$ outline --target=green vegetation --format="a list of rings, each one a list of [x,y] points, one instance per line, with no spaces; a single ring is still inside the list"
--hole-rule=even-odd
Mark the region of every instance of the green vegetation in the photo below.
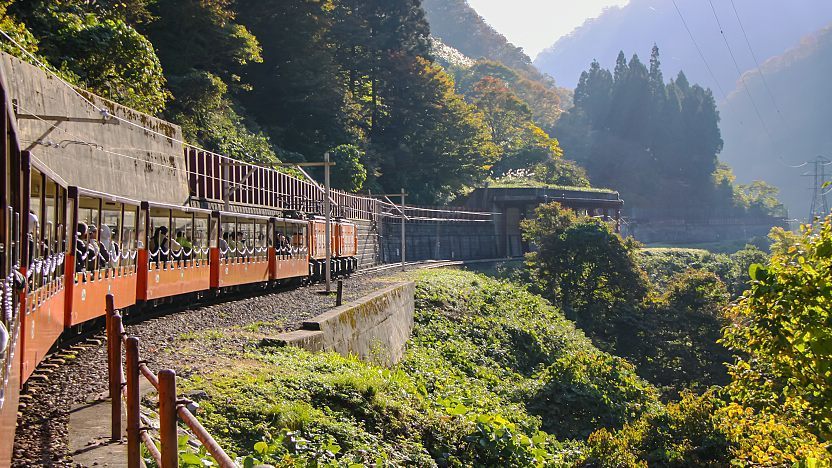
[[[775,252],[768,265],[754,264],[750,267],[751,287],[730,311],[734,324],[726,331],[725,343],[741,353],[740,359],[732,365],[731,372],[734,382],[729,391],[733,400],[769,413],[783,412],[791,418],[800,421],[814,434],[826,441],[832,437],[832,329],[832,215],[812,226],[803,226],[801,236],[784,252]]]
[[[669,466],[780,465],[823,466],[832,460],[814,426],[770,400],[739,400],[762,395],[736,376],[708,390],[710,367],[696,367],[715,360],[719,327],[725,317],[718,312],[727,299],[727,291],[715,274],[696,269],[675,275],[645,310],[657,316],[638,330],[639,338],[650,340],[642,350],[657,347],[668,356],[654,356],[655,370],[646,359],[634,365],[598,349],[556,307],[519,286],[468,272],[442,270],[417,273],[417,314],[414,333],[403,361],[390,370],[330,353],[313,354],[293,348],[276,348],[254,339],[243,358],[231,356],[236,366],[189,378],[183,390],[203,389],[209,396],[201,402],[200,418],[223,445],[251,464],[262,462],[283,466],[348,466],[355,464],[383,466]],[[657,389],[637,376],[636,371],[661,381],[663,374],[686,373],[667,386],[683,389],[693,375],[699,377],[698,395],[681,389],[676,400],[660,404]],[[814,243],[823,253],[832,236],[828,233],[825,240]],[[823,410],[826,403],[818,400],[813,408]]]
[[[733,298],[739,297],[747,288],[750,280],[749,267],[755,263],[764,263],[768,261],[769,255],[753,245],[747,245],[743,248],[731,254],[713,253],[706,250],[698,249],[668,248],[642,248],[637,251],[637,258],[641,266],[647,273],[652,283],[658,288],[663,288],[676,275],[691,269],[704,270],[715,274],[728,288]]]
[[[597,220],[578,217],[554,203],[539,207],[535,218],[524,223],[525,236],[540,249],[526,258],[538,281],[531,286],[566,310],[572,309],[577,322],[600,347],[632,361],[639,375],[661,388],[664,400],[677,400],[654,412],[649,412],[619,430],[600,429],[588,438],[587,463],[600,466],[665,465],[707,466],[733,464],[826,466],[832,459],[826,443],[830,436],[830,379],[832,375],[832,352],[827,304],[832,287],[829,283],[832,253],[832,216],[816,227],[805,227],[801,237],[774,230],[772,234],[775,249],[771,258],[751,246],[730,256],[692,250],[665,249],[642,252],[637,263],[637,247],[613,234]],[[720,276],[737,288],[751,287],[728,309],[730,293]],[[650,271],[651,284],[640,286],[638,262]],[[625,292],[627,283],[636,287]]]
[[[391,370],[332,354],[311,354],[298,349],[250,346],[244,361],[237,358],[235,367],[191,378],[185,389],[204,389],[210,397],[201,403],[200,418],[221,442],[237,454],[272,463],[320,463],[401,465],[522,466],[576,463],[582,452],[580,441],[599,427],[617,428],[658,407],[656,391],[636,376],[629,363],[598,350],[548,302],[516,286],[467,272],[435,271],[418,274],[416,327],[404,361]]]

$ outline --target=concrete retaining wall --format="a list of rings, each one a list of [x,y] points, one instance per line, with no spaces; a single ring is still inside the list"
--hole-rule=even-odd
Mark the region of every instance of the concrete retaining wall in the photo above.
[[[405,223],[406,261],[435,260],[472,260],[497,258],[499,238],[493,222],[473,222],[469,221],[449,222],[430,222],[419,221]],[[385,221],[382,226],[380,246],[382,263],[393,263],[401,261],[401,224],[397,221]]]
[[[18,115],[17,121],[22,149],[31,151],[34,157],[63,178],[68,184],[140,200],[151,200],[180,205],[187,201],[189,195],[183,150],[181,129],[177,126],[112,102],[83,90],[71,88],[36,67],[4,53],[0,53],[0,74]],[[112,115],[152,130],[152,132],[113,118],[106,119],[88,101]]]
[[[301,330],[283,334],[277,337],[278,342],[287,345],[300,347],[312,351],[333,351],[345,355],[356,355],[361,359],[385,365],[395,364],[402,358],[406,343],[412,333],[415,306],[414,302],[415,282],[407,282],[397,284],[334,309],[305,322]]]
[[[709,222],[688,222],[684,220],[677,220],[646,222],[633,222],[629,224],[622,230],[622,234],[632,236],[639,241],[645,243],[667,243],[684,244],[707,243],[731,241],[746,241],[756,237],[766,237],[774,225],[789,229],[788,223],[783,220],[773,219],[754,222],[721,222],[717,220]]]

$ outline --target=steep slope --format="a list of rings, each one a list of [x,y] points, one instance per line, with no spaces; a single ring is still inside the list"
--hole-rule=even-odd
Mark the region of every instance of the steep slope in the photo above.
[[[723,99],[720,87],[728,94],[739,77],[724,42],[709,2],[697,0],[675,0],[678,6],[714,74],[719,85],[713,80],[703,63],[671,0],[631,0],[626,7],[608,9],[599,17],[588,21],[569,35],[562,38],[538,56],[534,62],[541,71],[550,75],[562,86],[575,86],[582,70],[594,59],[598,59],[603,67],[611,67],[618,50],[633,51],[646,56],[654,43],[659,46],[664,57],[665,74],[673,77],[682,68],[691,81],[713,89],[719,101]],[[804,36],[819,29],[832,20],[832,2],[813,0],[733,0],[737,11],[759,61],[782,53],[795,44]],[[731,2],[714,0],[713,4],[726,37],[731,45],[741,70],[748,70],[755,67]]]
[[[484,58],[490,60],[500,62],[509,67],[520,70],[535,78],[543,77],[532,64],[531,59],[524,53],[522,49],[513,45],[501,34],[492,27],[464,0],[423,0],[422,5],[431,28],[431,33],[443,42],[475,60]]]
[[[820,155],[832,156],[832,133],[829,129],[829,123],[832,119],[832,108],[824,104],[832,101],[832,91],[828,84],[828,77],[832,75],[832,25],[817,33],[804,39],[799,46],[782,55],[769,60],[762,67],[765,80],[775,97],[779,115],[768,95],[761,77],[755,72],[747,74],[745,79],[759,109],[765,125],[761,123],[746,93],[740,89],[734,91],[721,107],[722,131],[725,142],[722,159],[732,166],[740,182],[749,182],[756,179],[763,179],[779,187],[781,191],[780,199],[788,206],[791,218],[804,219],[809,215],[810,194],[806,189],[812,181],[800,176],[811,167],[789,168],[789,164],[796,165]]]

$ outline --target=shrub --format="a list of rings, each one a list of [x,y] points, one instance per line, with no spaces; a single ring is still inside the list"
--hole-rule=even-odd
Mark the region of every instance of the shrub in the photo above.
[[[743,356],[730,369],[734,381],[730,387],[731,395],[738,403],[774,413],[784,408],[797,420],[804,421],[813,433],[827,440],[832,437],[832,306],[832,215],[814,225],[803,226],[800,238],[784,251],[774,253],[768,266],[757,264],[750,266],[751,288],[730,311],[734,324],[726,330],[725,343]]]
[[[597,219],[577,216],[556,202],[539,206],[535,212],[535,218],[523,221],[521,225],[526,240],[533,242],[538,251],[527,254],[527,264],[536,278],[544,295],[567,310],[573,310],[578,324],[592,335],[608,342],[613,341],[615,336],[620,335],[616,329],[626,326],[626,307],[638,304],[647,294],[647,280],[635,261],[635,241],[623,239],[613,232],[609,225]]]
[[[649,414],[614,433],[603,429],[591,435],[587,441],[588,449],[582,464],[593,466],[729,466],[790,466],[802,463],[824,466],[832,461],[830,455],[819,441],[793,420],[755,411],[724,400],[713,391],[700,396],[685,392],[678,403],[669,404],[664,411]]]

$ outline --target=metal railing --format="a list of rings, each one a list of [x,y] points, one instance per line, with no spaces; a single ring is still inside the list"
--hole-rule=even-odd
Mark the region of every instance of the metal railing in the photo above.
[[[177,396],[175,370],[165,369],[154,374],[140,357],[140,338],[128,336],[123,325],[122,317],[114,307],[114,296],[110,293],[106,297],[106,328],[108,361],[109,395],[111,399],[111,437],[115,442],[122,439],[122,413],[126,399],[126,429],[128,468],[142,467],[141,450],[142,443],[160,468],[177,468],[179,453],[177,422],[182,421],[198,439],[221,468],[234,468],[238,466],[201,424],[187,407],[192,401]],[[160,445],[158,449],[150,433],[153,428],[152,421],[141,413],[140,380],[143,376],[158,392],[159,435]],[[124,355],[126,365],[121,364]]]
[[[223,204],[227,200],[230,205],[245,207],[323,214],[324,192],[321,186],[311,180],[304,180],[270,167],[264,167],[198,148],[185,145],[185,166],[191,199]],[[401,218],[399,206],[371,196],[331,189],[330,196],[332,215],[351,219],[371,221],[387,217]],[[428,221],[485,222],[492,221],[494,213],[485,212],[465,211],[455,207],[427,207],[405,206],[405,217],[410,221]]]

